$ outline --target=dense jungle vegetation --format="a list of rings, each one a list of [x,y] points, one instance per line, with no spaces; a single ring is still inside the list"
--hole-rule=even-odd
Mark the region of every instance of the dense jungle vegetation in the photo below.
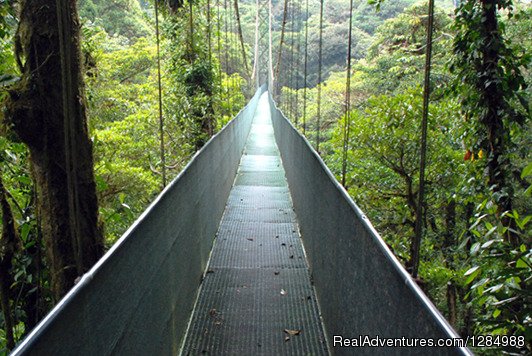
[[[275,59],[284,32],[277,100],[286,115],[319,151],[320,155],[375,226],[400,261],[410,269],[416,222],[419,218],[425,229],[421,245],[418,283],[461,336],[483,334],[524,336],[527,344],[520,348],[492,348],[473,350],[479,354],[532,353],[532,259],[530,222],[532,218],[531,105],[532,4],[528,1],[492,0],[491,12],[476,0],[436,1],[429,112],[425,199],[420,217],[418,206],[420,138],[427,25],[427,2],[415,0],[353,0],[349,114],[345,114],[347,39],[350,17],[348,0],[324,1],[323,36],[320,43],[319,1],[291,0],[287,9],[284,1],[273,1],[272,38]],[[252,0],[238,1],[244,52],[238,34],[238,26],[232,1],[159,1],[159,20],[156,24],[154,2],[144,0],[78,0],[81,75],[80,94],[73,99],[81,105],[92,150],[93,184],[98,204],[93,245],[98,256],[111,246],[199,149],[241,109],[252,94],[256,3]],[[40,125],[28,129],[20,118],[32,98],[32,82],[40,67],[32,67],[31,26],[46,26],[46,20],[37,24],[27,0],[0,0],[0,194],[2,233],[0,240],[0,353],[6,353],[39,322],[90,263],[75,259],[58,267],[51,242],[54,228],[42,203],[45,162],[54,161],[49,155],[38,158]],[[157,24],[160,31],[162,127],[159,113]],[[78,268],[60,278],[56,274],[70,263]],[[320,44],[323,54],[321,84],[318,74]],[[54,59],[40,63],[52,66]],[[39,102],[41,109],[50,105]]]

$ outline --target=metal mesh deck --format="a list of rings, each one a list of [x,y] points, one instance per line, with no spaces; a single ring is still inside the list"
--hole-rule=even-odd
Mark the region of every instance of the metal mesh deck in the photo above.
[[[320,355],[328,353],[314,293],[310,280],[308,269],[283,169],[273,134],[267,98],[266,94],[261,98],[239,169],[215,242],[207,271],[184,345],[183,355],[205,354],[212,355]],[[285,330],[300,330],[299,335],[288,335]]]

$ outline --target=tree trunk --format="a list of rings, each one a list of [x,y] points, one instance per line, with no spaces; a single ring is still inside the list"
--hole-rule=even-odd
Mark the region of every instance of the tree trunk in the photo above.
[[[447,295],[448,318],[449,323],[454,327],[456,326],[457,316],[457,309],[456,305],[457,297],[457,290],[455,284],[451,281],[450,280],[447,284],[447,291],[446,295]]]
[[[502,74],[500,68],[501,50],[503,42],[498,24],[497,11],[498,0],[482,0],[482,10],[481,35],[485,41],[482,51],[482,62],[479,69],[478,89],[482,95],[483,105],[486,109],[480,119],[486,130],[488,151],[487,160],[488,175],[489,179],[488,185],[499,198],[497,202],[499,214],[512,210],[513,186],[508,182],[509,178],[510,163],[507,155],[509,139],[508,134],[509,129],[505,127],[501,113],[505,111],[504,93],[500,78]],[[506,239],[514,246],[520,245],[519,236],[509,231]],[[509,226],[513,222],[507,217],[502,219],[504,225]]]
[[[12,262],[17,246],[17,239],[13,216],[11,208],[7,199],[7,195],[0,176],[0,207],[2,215],[2,235],[0,238],[0,304],[3,314],[5,329],[6,346],[9,350],[13,349],[15,345],[14,334],[14,327],[13,314],[11,308],[11,286],[13,281],[12,272]]]
[[[21,14],[16,36],[16,52],[20,60],[22,77],[18,86],[10,91],[10,99],[7,104],[7,118],[20,139],[29,146],[32,168],[38,192],[38,205],[42,221],[42,231],[49,259],[54,297],[58,300],[72,287],[76,278],[84,273],[99,259],[103,252],[103,236],[98,227],[98,208],[93,170],[92,145],[88,133],[79,49],[80,27],[74,0],[28,0],[20,2]]]
[[[461,302],[466,305],[465,309],[465,313],[463,315],[463,325],[460,331],[460,336],[465,337],[472,335],[474,323],[474,311],[472,306],[467,306],[470,296],[466,297],[467,286],[466,288],[460,288],[458,292]],[[472,202],[468,202],[465,207],[465,212],[464,217],[466,222],[466,226],[471,226],[474,215],[474,205]],[[474,242],[474,236],[467,229],[465,237],[467,239],[466,248],[467,251],[470,251],[472,246]]]
[[[454,255],[451,251],[451,249],[456,243],[455,235],[456,225],[456,201],[453,199],[445,206],[445,225],[446,229],[442,249],[444,251],[445,261],[445,266],[453,270],[454,270]],[[447,284],[447,294],[446,292],[448,311],[448,319],[452,326],[456,326],[457,316],[457,287],[452,279]]]

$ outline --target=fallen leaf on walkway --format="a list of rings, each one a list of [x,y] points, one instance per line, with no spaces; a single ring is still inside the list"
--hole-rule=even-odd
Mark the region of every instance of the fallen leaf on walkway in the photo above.
[[[279,275],[280,272],[279,271],[275,271],[274,274],[275,275]]]
[[[288,293],[283,289],[281,289],[280,294],[284,296],[285,295]]]
[[[284,329],[283,331],[290,336],[300,335],[301,334],[301,330],[299,329]]]
[[[214,308],[213,308],[209,310],[209,315],[212,317],[216,317],[217,313],[217,310]]]
[[[288,337],[287,335],[284,339],[285,342],[289,341],[290,339],[289,335]]]
[[[286,243],[281,243],[282,246],[286,246]]]
[[[247,238],[247,240],[251,241],[255,241],[254,240],[253,238]]]

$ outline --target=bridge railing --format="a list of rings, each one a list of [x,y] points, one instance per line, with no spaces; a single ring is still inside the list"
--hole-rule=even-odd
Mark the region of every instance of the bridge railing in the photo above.
[[[456,333],[412,279],[393,254],[365,216],[338,182],[307,140],[301,135],[276,107],[270,94],[270,106],[276,140],[279,147],[306,252],[308,257],[312,276],[330,347],[335,354],[373,354],[377,353],[424,354],[431,352],[438,354],[469,354],[469,349],[456,347],[436,348],[372,348],[355,349],[338,347],[340,343],[334,344],[341,337],[350,339],[366,336],[388,338],[459,338]]]
[[[194,157],[178,177],[171,182],[142,215],[104,256],[59,303],[15,350],[12,354],[49,355],[105,355],[112,354],[135,355],[164,355],[175,354],[179,351],[188,323],[217,229],[227,201],[259,98],[264,88],[260,88],[246,107],[221,131],[210,140]]]

